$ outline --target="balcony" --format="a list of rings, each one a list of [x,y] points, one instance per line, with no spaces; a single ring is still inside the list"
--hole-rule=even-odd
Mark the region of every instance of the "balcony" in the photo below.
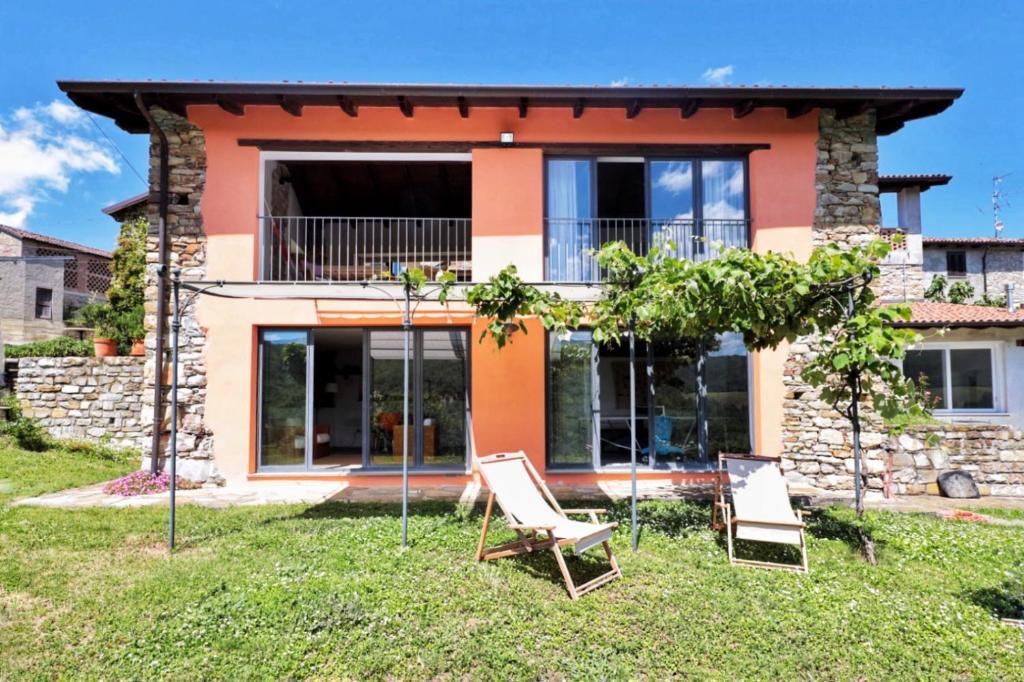
[[[749,221],[745,219],[706,219],[702,220],[680,219],[655,220],[634,218],[602,218],[588,219],[566,218],[548,218],[546,224],[545,279],[556,282],[591,282],[601,280],[602,274],[592,253],[608,243],[622,241],[636,253],[646,255],[653,245],[678,258],[697,261],[718,257],[723,248],[749,248]]]
[[[459,281],[471,281],[471,220],[467,218],[352,217],[332,216],[261,216],[264,241],[263,280],[268,281],[309,282],[344,282],[394,279],[404,268],[420,267],[431,277],[443,270],[453,272]]]

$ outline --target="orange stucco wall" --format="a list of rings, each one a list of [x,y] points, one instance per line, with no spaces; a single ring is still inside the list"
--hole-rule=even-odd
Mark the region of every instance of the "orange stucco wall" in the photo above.
[[[646,110],[628,121],[621,110],[589,109],[577,120],[568,109],[531,109],[524,120],[512,109],[474,108],[464,120],[455,109],[419,109],[408,119],[395,108],[361,108],[355,119],[332,107],[309,107],[297,118],[276,107],[248,107],[244,116],[234,116],[215,106],[193,106],[188,117],[205,131],[208,165],[202,210],[207,238],[207,279],[252,280],[257,270],[260,203],[260,153],[256,147],[238,145],[238,139],[373,141],[497,141],[500,131],[513,131],[518,146],[548,143],[713,144],[767,143],[771,148],[750,155],[750,199],[754,249],[787,251],[807,256],[815,203],[816,113],[788,120],[782,110],[760,109],[737,121],[728,110],[702,110],[687,120],[672,110]],[[391,302],[242,301],[204,298],[199,304],[199,320],[207,329],[207,424],[214,434],[214,451],[218,466],[227,478],[241,478],[255,472],[255,337],[259,326],[396,325],[401,321]],[[526,279],[540,279],[543,273],[543,150],[535,147],[473,149],[473,262],[475,279],[481,279],[514,261]],[[544,452],[544,335],[535,329],[499,352],[488,342],[473,347],[472,404],[474,441],[478,453],[523,449],[543,472]],[[753,403],[756,447],[767,453],[777,453],[781,446],[782,365],[785,350],[757,354],[754,360]],[[471,315],[455,303],[449,311],[433,306],[422,307],[415,324],[470,324]],[[617,478],[618,474],[559,474],[565,482]],[[397,477],[361,477],[361,482],[397,483]],[[417,477],[422,486],[452,477]],[[684,476],[659,473],[646,476],[684,481]]]

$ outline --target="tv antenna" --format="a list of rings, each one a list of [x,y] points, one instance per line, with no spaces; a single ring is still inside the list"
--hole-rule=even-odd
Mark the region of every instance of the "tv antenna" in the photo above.
[[[995,238],[999,238],[1005,226],[1001,218],[1001,210],[1004,199],[1001,188],[1002,183],[1009,174],[1005,174],[1000,176],[994,176],[992,179],[993,186],[991,199],[992,203],[993,223]]]

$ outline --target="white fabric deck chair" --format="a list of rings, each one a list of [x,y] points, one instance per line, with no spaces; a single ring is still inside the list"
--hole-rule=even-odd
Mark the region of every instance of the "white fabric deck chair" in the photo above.
[[[552,549],[571,598],[575,600],[580,596],[620,576],[621,572],[609,544],[609,540],[618,523],[599,523],[597,514],[606,512],[601,509],[562,509],[523,452],[495,454],[476,460],[489,492],[483,526],[476,557],[478,561],[496,559],[546,549]],[[611,570],[579,586],[574,585],[560,547],[573,546],[577,555],[597,545],[601,545],[611,566]],[[518,536],[517,540],[489,548],[484,548],[495,499],[505,516],[509,526]],[[568,518],[567,514],[584,514],[589,516],[590,522],[575,521]]]
[[[800,510],[794,511],[791,505],[786,481],[780,469],[780,458],[729,454],[719,454],[719,475],[712,523],[715,528],[726,532],[730,563],[807,572],[808,568],[803,519]],[[737,559],[734,553],[733,538],[762,542],[797,545],[801,552],[801,565]],[[731,491],[732,506],[726,499],[726,483]]]

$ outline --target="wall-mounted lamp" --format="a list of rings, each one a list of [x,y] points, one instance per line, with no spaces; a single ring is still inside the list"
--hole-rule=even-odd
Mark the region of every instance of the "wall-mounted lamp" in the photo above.
[[[510,146],[514,144],[514,136],[513,132],[500,132],[500,141],[501,145],[506,146]]]

